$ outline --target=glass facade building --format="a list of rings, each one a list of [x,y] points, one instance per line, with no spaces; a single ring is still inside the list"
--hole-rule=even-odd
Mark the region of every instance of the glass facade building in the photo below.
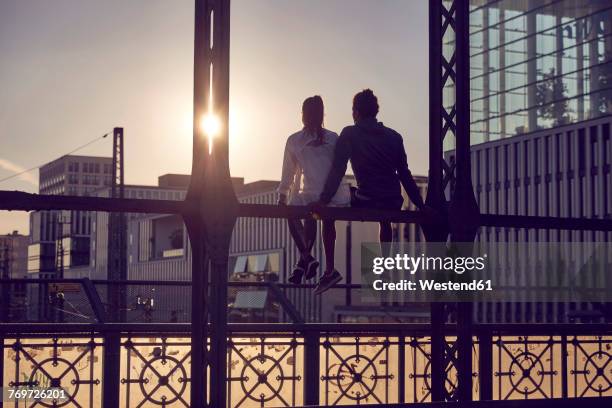
[[[470,0],[470,104],[471,170],[475,199],[482,214],[609,219],[612,215],[612,41],[612,0]],[[590,319],[602,313],[597,305],[571,302],[549,303],[518,300],[509,302],[475,304],[475,320],[484,323],[565,323],[578,319]],[[482,227],[476,240],[487,242],[573,242],[610,241],[610,233],[557,230]],[[444,105],[449,114],[443,120],[445,126],[454,116],[454,77],[450,75],[444,90]],[[452,171],[455,162],[454,137],[445,137],[445,159]],[[452,30],[447,30],[443,42],[444,57],[449,63],[455,46]],[[536,282],[542,274],[525,272],[524,282]],[[447,11],[453,3],[445,2]],[[451,179],[449,189],[454,186]]]
[[[612,0],[481,0],[472,2],[470,17],[471,136],[473,144],[486,142],[612,114]],[[448,45],[452,45],[452,39],[445,39]]]

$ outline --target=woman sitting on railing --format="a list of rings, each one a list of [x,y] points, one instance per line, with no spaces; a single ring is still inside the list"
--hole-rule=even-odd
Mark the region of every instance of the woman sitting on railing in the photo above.
[[[280,205],[306,205],[319,199],[332,164],[338,134],[323,128],[324,108],[322,98],[317,95],[306,99],[302,106],[303,129],[291,135],[288,139],[285,147],[281,182],[278,189]],[[315,219],[305,219],[303,225],[300,219],[288,219],[289,229],[301,255],[288,280],[295,284],[300,284],[303,277],[310,280],[316,276],[319,263],[311,254],[316,239],[317,227]],[[323,220],[322,225],[322,236],[326,259],[325,273],[339,277],[332,285],[341,279],[340,275],[334,268],[334,254],[336,235],[334,220]],[[329,206],[350,206],[350,192],[348,184],[339,184],[329,200]],[[320,288],[316,288],[315,293],[321,293]]]

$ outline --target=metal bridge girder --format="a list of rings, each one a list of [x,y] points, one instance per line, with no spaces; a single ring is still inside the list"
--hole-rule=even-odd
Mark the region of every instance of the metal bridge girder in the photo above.
[[[195,0],[193,157],[191,182],[185,200],[191,204],[183,216],[193,246],[192,257],[192,326],[191,407],[216,406],[224,406],[226,401],[227,352],[227,307],[228,255],[231,236],[238,213],[238,202],[234,192],[229,171],[229,58],[230,0]],[[219,135],[205,135],[202,123],[206,115],[214,115],[220,123]],[[207,368],[210,369],[210,395],[207,395]],[[205,328],[210,315],[210,332]],[[206,349],[209,340],[210,350]]]

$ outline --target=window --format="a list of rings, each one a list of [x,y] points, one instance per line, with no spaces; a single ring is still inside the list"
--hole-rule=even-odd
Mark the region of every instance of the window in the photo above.
[[[612,10],[602,3],[585,0],[558,0],[545,5],[539,2],[490,2],[484,6],[475,7],[470,16],[471,129],[473,134],[473,143],[479,143],[542,129],[555,127],[612,113],[612,91],[609,86],[609,76],[612,69],[612,61],[606,46],[612,36],[612,25],[607,23],[612,19]]]
[[[242,273],[247,272],[247,265],[248,257],[246,256],[241,256],[237,257],[236,262],[234,269],[234,273]]]

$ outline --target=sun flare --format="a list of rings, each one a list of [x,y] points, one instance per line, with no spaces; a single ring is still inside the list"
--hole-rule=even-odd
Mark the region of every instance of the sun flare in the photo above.
[[[201,123],[201,128],[204,134],[208,139],[209,143],[209,154],[212,154],[213,142],[220,132],[221,128],[221,123],[219,119],[216,115],[212,113],[208,113],[202,118]]]
[[[221,124],[219,119],[215,114],[209,113],[204,116],[201,122],[202,131],[204,132],[205,136],[209,138],[209,139],[213,139],[219,135],[221,128]]]

